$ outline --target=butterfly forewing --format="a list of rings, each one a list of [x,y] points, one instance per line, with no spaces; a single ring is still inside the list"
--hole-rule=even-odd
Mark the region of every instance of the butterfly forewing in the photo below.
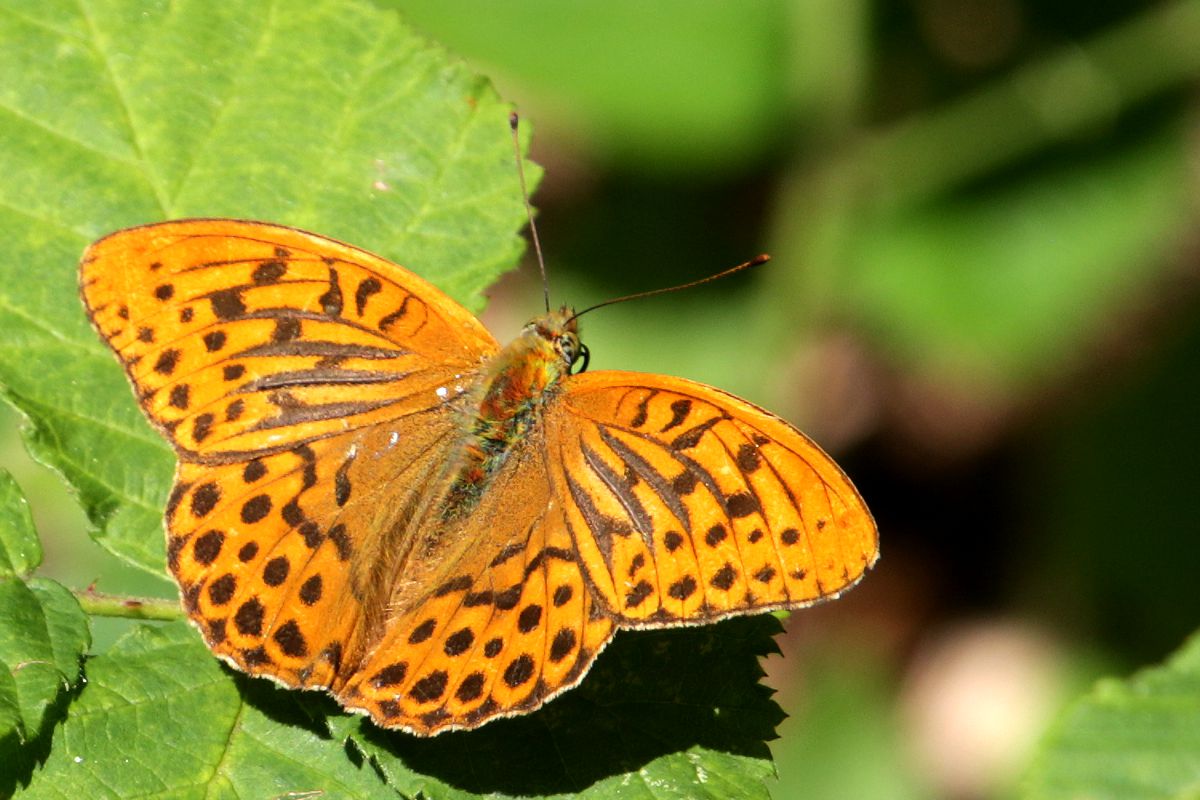
[[[281,226],[228,220],[190,220],[133,228],[99,240],[85,253],[81,269],[82,294],[95,326],[122,360],[144,410],[183,454],[239,457],[383,422],[407,401],[409,410],[420,406],[496,350],[495,341],[474,317],[421,278],[371,254],[331,240]]]
[[[592,583],[621,624],[635,627],[708,621],[752,610],[801,607],[835,595],[854,584],[877,557],[876,530],[871,516],[845,475],[818,447],[787,423],[728,393],[680,379],[634,373],[596,372],[571,377],[547,414],[547,439],[555,450],[550,462],[559,494],[566,502],[567,518]]]

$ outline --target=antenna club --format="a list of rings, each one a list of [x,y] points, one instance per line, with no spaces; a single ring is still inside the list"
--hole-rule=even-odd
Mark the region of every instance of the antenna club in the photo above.
[[[510,126],[514,131],[518,128],[519,122],[519,116],[518,112],[514,110],[509,115],[509,122]]]

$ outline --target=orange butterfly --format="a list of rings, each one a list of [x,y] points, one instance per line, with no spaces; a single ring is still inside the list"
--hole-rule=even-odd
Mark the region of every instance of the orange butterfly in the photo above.
[[[678,378],[618,371],[572,373],[582,348],[571,309],[546,313],[502,349],[476,318],[418,275],[360,249],[296,229],[244,220],[195,219],[127,229],[92,244],[80,265],[82,294],[92,322],[123,363],[142,409],[178,452],[178,468],[166,512],[168,564],[180,587],[185,608],[213,652],[240,670],[293,687],[328,689],[346,709],[368,713],[378,725],[428,736],[530,711],[579,682],[616,629],[704,624],[734,615],[808,606],[852,587],[878,557],[875,523],[848,478],[813,442],[779,418],[720,390]]]

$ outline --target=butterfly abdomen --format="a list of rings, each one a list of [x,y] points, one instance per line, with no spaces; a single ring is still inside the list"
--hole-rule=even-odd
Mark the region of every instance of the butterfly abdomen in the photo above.
[[[463,446],[454,477],[442,507],[443,519],[455,518],[473,509],[492,478],[503,463],[514,444],[524,439],[538,423],[539,412],[562,378],[569,373],[570,363],[563,353],[561,341],[564,336],[577,343],[576,327],[567,309],[534,320],[519,336],[492,359],[477,390],[478,402],[472,406],[469,424],[469,438]]]

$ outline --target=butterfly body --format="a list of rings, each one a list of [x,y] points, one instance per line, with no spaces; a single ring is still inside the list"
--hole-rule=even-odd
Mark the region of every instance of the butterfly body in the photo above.
[[[475,317],[418,275],[358,248],[288,227],[240,220],[196,219],[132,228],[101,239],[84,253],[79,285],[90,320],[124,367],[143,411],[176,451],[179,465],[165,515],[168,568],[179,584],[184,607],[213,653],[240,670],[298,688],[320,689],[384,727],[430,735],[530,711],[579,682],[617,629],[702,624],[740,614],[800,608],[835,597],[857,582],[878,557],[877,529],[858,493],[834,462],[789,423],[735,396],[685,379],[618,371],[570,372],[582,349],[570,309],[546,313],[503,349]]]
[[[579,349],[578,328],[571,308],[545,314],[530,322],[516,338],[485,365],[471,404],[466,413],[466,440],[442,512],[444,519],[469,513],[490,478],[515,444],[526,438],[537,421],[540,410],[552,395],[562,378],[567,375]]]

